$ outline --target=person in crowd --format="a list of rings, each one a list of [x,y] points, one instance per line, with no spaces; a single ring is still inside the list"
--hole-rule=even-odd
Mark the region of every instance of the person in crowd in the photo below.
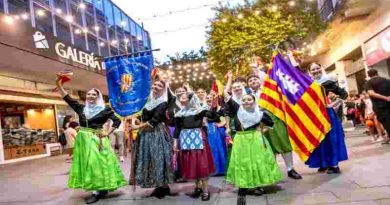
[[[65,131],[64,133],[66,138],[67,144],[65,145],[65,149],[66,149],[69,155],[69,157],[68,159],[70,163],[73,157],[73,152],[75,140],[77,135],[77,131],[79,127],[79,124],[76,122],[69,122],[68,127]]]
[[[385,129],[387,133],[387,139],[382,143],[389,144],[390,142],[390,79],[378,76],[378,71],[374,69],[371,69],[367,72],[370,79],[367,83],[367,87],[366,89],[371,99],[373,104],[373,108],[379,122],[381,122]]]
[[[87,92],[85,104],[81,104],[70,97],[63,87],[62,82],[58,77],[56,84],[63,98],[67,103],[79,116],[79,122],[81,127],[76,137],[74,145],[73,160],[68,182],[69,188],[78,188],[90,191],[94,191],[92,195],[85,200],[87,204],[95,203],[106,196],[108,192],[115,190],[127,184],[116,156],[110,145],[108,137],[120,124],[120,120],[115,115],[112,109],[105,106],[101,91],[97,89],[92,89]],[[102,129],[108,119],[113,121],[112,129],[107,132]]]
[[[362,125],[364,121],[364,115],[365,105],[363,99],[364,98],[362,94],[360,95],[355,95],[354,99],[356,106],[356,111],[357,109],[356,116],[357,124],[360,125]]]
[[[357,109],[356,104],[352,95],[351,95],[345,100],[345,104],[347,108],[347,113],[346,115],[347,119],[352,121],[355,128],[358,124],[358,121],[356,117],[357,115]]]
[[[366,126],[369,131],[369,135],[372,135],[372,141],[375,142],[379,141],[382,137],[383,140],[384,130],[381,130],[381,126],[377,119],[377,118],[373,109],[373,105],[371,100],[368,94],[366,93],[365,92],[363,101],[365,104],[365,111],[364,117],[365,115],[365,120]]]
[[[64,131],[68,128],[69,124],[69,123],[73,121],[72,118],[73,120],[73,116],[71,115],[66,115],[64,118],[62,126],[63,131]]]
[[[201,106],[205,106],[207,104],[206,101],[207,92],[202,88],[199,88],[196,92],[196,94],[198,97],[200,101]]]
[[[153,82],[150,98],[142,112],[141,121],[140,125],[130,126],[130,130],[138,129],[137,139],[135,148],[136,158],[135,176],[137,184],[143,188],[155,188],[151,195],[160,199],[170,194],[170,189],[168,185],[173,182],[172,157],[172,141],[166,126],[166,113],[168,105],[168,90],[166,82],[161,80]]]
[[[225,175],[226,171],[226,164],[227,160],[226,145],[224,147],[226,137],[225,132],[220,132],[218,128],[224,125],[221,125],[221,117],[222,113],[217,109],[221,108],[217,106],[215,100],[217,100],[212,94],[206,95],[206,101],[208,110],[213,111],[214,108],[217,113],[212,117],[207,118],[207,139],[211,149],[215,167],[216,167],[216,171],[215,175]]]
[[[183,108],[175,114],[175,123],[176,127],[174,137],[174,150],[180,150],[179,159],[181,167],[181,174],[184,179],[189,180],[195,180],[195,189],[193,193],[189,193],[188,195],[193,198],[197,198],[201,197],[202,201],[210,201],[210,193],[208,185],[208,179],[215,172],[215,168],[210,148],[208,143],[206,134],[203,128],[204,117],[213,118],[214,113],[205,109],[205,106],[201,106],[198,97],[193,94],[181,94],[179,100]]]
[[[272,128],[273,123],[270,117],[264,112],[262,112],[257,104],[254,96],[250,94],[244,94],[241,104],[238,104],[229,94],[225,92],[224,96],[229,113],[233,119],[237,131],[234,138],[231,156],[227,173],[227,177],[226,180],[239,188],[238,192],[237,205],[245,204],[247,191],[254,188],[258,190],[260,195],[264,193],[261,187],[275,184],[282,180],[283,177],[275,158],[271,147],[267,140],[263,134],[263,124]]]
[[[120,126],[116,129],[114,131],[109,137],[111,146],[114,151],[115,151],[116,146],[118,149],[118,153],[120,161],[120,162],[124,162],[126,160],[124,159],[125,153],[125,130],[124,132],[125,121],[123,120],[121,120],[121,122]],[[112,126],[110,122],[109,128],[110,127]]]
[[[288,173],[288,177],[295,179],[302,179],[302,176],[296,172],[293,166],[293,159],[292,148],[290,140],[288,135],[287,128],[283,121],[279,119],[271,113],[267,111],[265,111],[271,118],[273,122],[273,127],[269,129],[269,131],[265,133],[265,135],[270,143],[273,150],[275,154],[281,154],[284,160]],[[260,99],[262,82],[260,81],[260,77],[252,74],[248,76],[247,80],[248,84],[251,89],[252,93],[256,98],[256,103]]]
[[[325,172],[325,171],[329,174],[335,174],[340,173],[339,162],[343,161],[348,159],[347,148],[346,150],[344,130],[342,126],[341,121],[337,116],[332,103],[327,103],[327,113],[330,119],[331,126],[331,130],[327,134],[320,144],[313,152],[310,156],[306,163],[310,168],[319,168],[318,171],[321,172]],[[310,67],[310,73],[313,79],[322,86],[325,91],[325,97],[331,92],[337,95],[342,99],[347,98],[348,94],[345,90],[339,87],[336,80],[324,74],[323,75],[323,70],[319,64],[313,63]]]

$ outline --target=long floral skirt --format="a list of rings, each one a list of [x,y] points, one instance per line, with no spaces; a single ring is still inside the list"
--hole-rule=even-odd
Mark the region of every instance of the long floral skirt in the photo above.
[[[148,130],[139,131],[137,140],[136,149],[136,180],[137,184],[143,188],[154,188],[163,186],[173,182],[172,159],[172,141],[167,129],[165,125],[162,123],[157,126]]]
[[[81,128],[76,137],[74,148],[72,165],[68,182],[68,188],[78,188],[90,191],[94,191],[105,190],[112,191],[127,184],[116,156],[111,147],[108,137],[102,138],[102,149],[99,150],[100,139],[94,134],[98,131],[88,128]]]
[[[237,132],[234,138],[230,162],[227,173],[227,181],[235,185],[240,188],[253,188],[275,184],[282,180],[282,174],[276,161],[272,150],[266,138],[261,136],[261,134],[256,130],[247,131]]]

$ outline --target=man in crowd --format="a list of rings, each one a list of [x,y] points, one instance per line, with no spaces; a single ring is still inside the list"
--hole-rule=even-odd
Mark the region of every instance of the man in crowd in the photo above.
[[[378,71],[374,69],[371,69],[367,72],[370,79],[367,83],[367,91],[369,95],[372,100],[374,111],[377,115],[378,121],[382,123],[387,133],[388,138],[384,142],[384,144],[389,144],[390,142],[390,86],[390,79],[378,76]]]

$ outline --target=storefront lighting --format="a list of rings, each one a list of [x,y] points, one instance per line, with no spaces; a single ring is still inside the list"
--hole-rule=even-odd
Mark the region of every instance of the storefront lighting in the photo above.
[[[129,43],[129,39],[127,38],[125,38],[124,41],[127,45]]]
[[[56,9],[56,13],[61,14],[62,14],[62,9],[58,8]]]
[[[79,29],[76,29],[75,32],[77,34],[81,34],[83,32]]]
[[[137,37],[138,40],[142,40],[142,37],[140,36]]]
[[[116,40],[112,40],[111,44],[113,45],[117,45],[118,41]]]
[[[21,17],[23,20],[27,20],[29,17],[29,15],[25,13],[21,15]]]
[[[42,17],[46,15],[45,11],[41,10],[37,10],[36,12],[37,16]]]
[[[6,24],[11,25],[14,23],[14,18],[13,18],[10,16],[4,16],[3,20]]]
[[[238,20],[239,19],[242,19],[244,17],[243,14],[242,15],[241,13],[237,15]]]
[[[20,18],[20,16],[19,15],[15,15],[14,18],[15,20],[19,20]]]
[[[80,3],[79,6],[79,8],[84,10],[85,8],[86,10],[86,5],[84,3]]]
[[[88,33],[88,29],[87,28],[83,28],[83,32],[86,33]]]
[[[94,26],[94,30],[97,31],[101,30],[100,29],[100,27],[98,26]]]
[[[296,6],[296,2],[293,0],[292,0],[288,2],[289,6],[291,7],[295,7]]]
[[[104,42],[100,42],[99,45],[100,47],[104,47],[105,45],[105,43]]]
[[[70,23],[73,22],[73,16],[67,15],[65,18],[66,21]]]
[[[126,22],[125,21],[121,21],[120,25],[123,27],[127,26],[126,25]]]

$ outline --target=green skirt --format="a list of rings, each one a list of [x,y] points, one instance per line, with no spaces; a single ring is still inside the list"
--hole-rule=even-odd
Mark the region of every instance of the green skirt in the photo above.
[[[275,184],[282,180],[283,177],[271,148],[267,140],[256,130],[237,132],[234,139],[230,162],[227,173],[227,181],[235,185],[240,188],[253,188],[271,185]]]
[[[273,127],[269,129],[269,131],[265,133],[265,135],[270,143],[273,151],[274,153],[281,154],[291,152],[293,151],[292,148],[290,140],[288,135],[287,128],[283,121],[276,117],[276,116],[269,112],[266,113],[270,116],[274,123]]]
[[[120,165],[117,158],[110,145],[109,139],[106,137],[102,138],[102,150],[99,152],[99,146],[100,140],[95,134],[97,131],[93,129],[81,128],[76,137],[74,148],[73,159],[71,170],[68,182],[68,188],[78,188],[90,191],[96,191],[103,190],[112,191],[120,187],[127,185],[127,183],[122,172]]]

